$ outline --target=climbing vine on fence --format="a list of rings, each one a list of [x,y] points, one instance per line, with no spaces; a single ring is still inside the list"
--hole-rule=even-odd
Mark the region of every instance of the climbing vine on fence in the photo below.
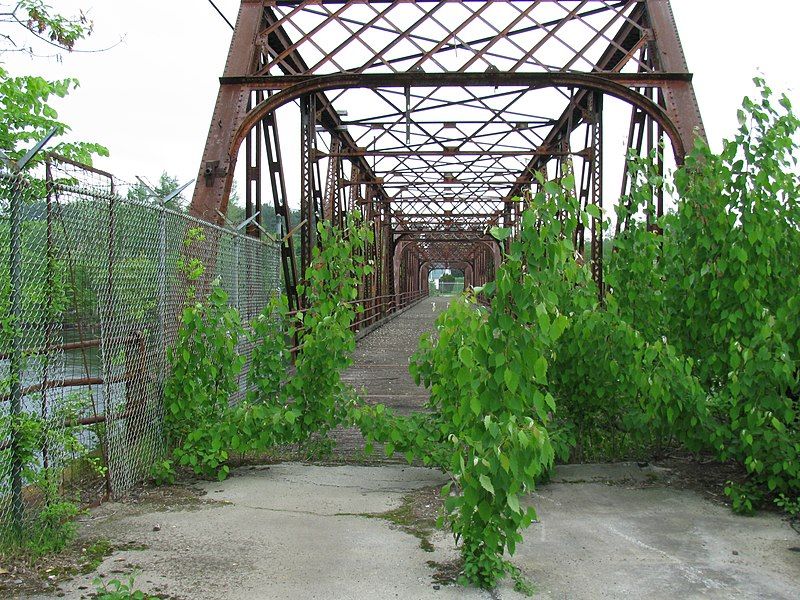
[[[359,309],[355,303],[358,281],[374,267],[363,262],[363,248],[373,235],[357,213],[349,215],[344,230],[319,223],[320,247],[315,248],[305,281],[299,291],[307,297],[307,309],[290,314],[285,297],[275,297],[249,327],[241,322],[237,310],[228,305],[228,297],[216,281],[205,299],[197,300],[193,283],[204,275],[204,266],[196,260],[181,258],[180,266],[190,286],[176,342],[168,351],[171,373],[165,387],[165,427],[170,454],[154,468],[154,476],[161,481],[173,480],[176,467],[189,468],[198,475],[223,479],[228,476],[230,454],[260,453],[279,445],[298,444],[308,451],[329,445],[327,433],[344,421],[354,394],[341,380],[340,373],[348,366],[355,341],[351,326]],[[246,335],[255,347],[248,373],[249,392],[244,402],[232,407],[230,399],[236,391],[245,357],[237,353],[238,344]],[[186,238],[187,247],[205,241],[193,231]],[[295,352],[294,374],[286,377],[291,351]]]

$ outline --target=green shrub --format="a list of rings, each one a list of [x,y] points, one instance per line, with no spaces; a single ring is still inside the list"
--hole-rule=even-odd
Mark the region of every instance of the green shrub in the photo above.
[[[351,326],[359,309],[351,302],[357,298],[357,285],[363,276],[371,273],[372,266],[364,264],[363,251],[373,234],[357,214],[349,215],[344,231],[322,223],[318,226],[322,248],[315,248],[305,284],[299,290],[306,295],[308,309],[290,316],[285,297],[273,299],[246,332],[236,309],[229,306],[227,294],[215,284],[205,301],[191,301],[184,309],[176,342],[168,352],[171,371],[165,389],[165,428],[170,455],[153,466],[152,474],[158,483],[173,482],[176,466],[187,467],[201,477],[223,479],[228,476],[230,453],[262,453],[277,445],[295,444],[327,448],[327,433],[345,420],[353,393],[341,380],[340,372],[348,366],[355,343]],[[246,359],[237,352],[238,341],[247,335],[254,346],[248,377],[249,392],[245,401],[233,407],[230,402]],[[206,270],[202,264],[186,258],[180,266],[189,281],[198,280]],[[293,377],[287,378],[291,342],[299,337]],[[186,246],[200,239],[190,232]]]
[[[411,374],[431,391],[425,413],[406,418],[396,417],[382,407],[361,406],[353,414],[367,440],[385,442],[387,453],[403,452],[408,460],[416,458],[444,469],[453,480],[442,491],[446,497],[444,518],[461,544],[465,581],[489,589],[506,574],[517,573],[504,558],[505,551],[512,556],[524,530],[536,517],[535,509],[521,501],[553,464],[554,450],[546,428],[557,408],[549,387],[549,368],[554,348],[570,323],[558,298],[568,298],[571,305],[594,302],[597,296],[590,286],[588,269],[579,265],[563,232],[573,230],[579,217],[587,222],[588,216],[578,211],[574,199],[558,184],[542,181],[545,190],[523,214],[522,238],[513,241],[494,282],[480,290],[489,300],[489,309],[482,307],[471,294],[455,299],[437,321],[436,334],[423,337],[411,364]],[[502,241],[511,231],[495,228],[492,234]]]
[[[800,182],[796,170],[800,124],[785,96],[775,101],[773,92],[758,78],[759,100],[746,99],[739,114],[740,130],[717,156],[701,141],[675,176],[679,196],[676,210],[658,222],[664,236],[649,233],[646,223],[636,222],[616,243],[608,277],[613,289],[608,304],[649,342],[665,339],[678,356],[684,357],[706,396],[692,419],[669,425],[675,437],[687,444],[700,422],[706,443],[722,461],[735,460],[745,467],[752,483],[766,493],[796,493],[800,488],[800,435],[798,417],[800,390],[800,275],[795,262],[800,253]],[[647,186],[655,181],[642,162],[633,168],[642,185],[634,194],[632,212],[642,208]],[[733,497],[743,496],[731,488]],[[673,403],[683,398],[673,395]]]

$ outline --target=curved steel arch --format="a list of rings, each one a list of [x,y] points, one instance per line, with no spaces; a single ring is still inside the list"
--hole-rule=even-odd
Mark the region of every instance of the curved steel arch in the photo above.
[[[603,93],[621,100],[642,111],[660,125],[670,138],[677,163],[682,164],[687,151],[680,132],[665,110],[649,98],[607,76],[581,73],[492,73],[480,74],[480,79],[471,73],[449,73],[351,74],[329,75],[309,78],[268,97],[250,110],[234,134],[228,152],[230,159],[234,164],[240,147],[250,131],[268,115],[286,104],[310,94],[341,89],[363,88],[420,87],[523,87],[532,90],[548,88],[572,88]],[[259,81],[250,79],[251,83]]]

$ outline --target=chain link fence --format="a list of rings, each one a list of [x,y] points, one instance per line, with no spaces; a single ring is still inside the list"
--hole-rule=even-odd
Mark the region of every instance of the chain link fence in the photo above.
[[[0,526],[19,525],[26,519],[33,518],[54,498],[66,497],[87,502],[122,494],[145,477],[150,467],[163,454],[162,417],[162,390],[168,370],[166,349],[173,343],[188,284],[178,264],[196,258],[206,266],[205,276],[193,286],[208,286],[216,278],[246,322],[257,316],[280,287],[280,246],[221,228],[167,208],[156,197],[150,202],[121,198],[112,175],[55,157],[23,174],[0,168]],[[247,367],[242,371],[238,400],[245,395]],[[242,340],[239,351],[248,357],[251,348]],[[189,232],[201,242],[185,244]]]

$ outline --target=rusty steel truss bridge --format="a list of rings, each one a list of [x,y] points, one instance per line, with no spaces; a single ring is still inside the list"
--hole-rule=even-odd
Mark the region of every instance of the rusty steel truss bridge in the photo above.
[[[249,234],[260,237],[264,210],[274,210],[281,225],[283,276],[292,307],[303,304],[296,293],[317,242],[316,223],[325,219],[340,224],[346,211],[359,208],[374,228],[375,241],[367,251],[377,268],[363,283],[362,297],[383,298],[426,292],[430,269],[447,267],[464,271],[467,285],[477,286],[492,279],[504,248],[488,234],[493,225],[517,229],[523,199],[537,188],[537,172],[552,180],[568,171],[575,175],[575,193],[582,205],[602,205],[611,174],[603,167],[611,152],[654,153],[660,170],[668,159],[679,165],[697,137],[704,137],[703,125],[669,0],[530,0],[526,1],[380,0],[242,0],[190,208],[194,215],[220,222],[231,193],[237,160],[244,162],[244,192]],[[604,146],[604,108],[620,102],[630,114],[626,148]],[[575,236],[598,281],[602,285],[603,222],[596,220]],[[631,182],[620,165],[616,188],[624,194]],[[655,190],[655,211],[664,211],[663,190]],[[290,204],[300,209],[300,218],[293,219]]]

